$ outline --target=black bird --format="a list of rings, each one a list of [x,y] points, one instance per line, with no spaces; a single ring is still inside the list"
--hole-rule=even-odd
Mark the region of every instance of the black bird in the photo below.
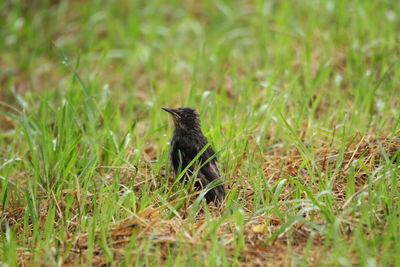
[[[199,116],[196,110],[184,107],[173,109],[164,107],[162,109],[170,113],[172,116],[174,124],[174,131],[170,145],[170,159],[176,176],[189,165],[189,164],[204,147],[209,142],[203,134],[201,130]],[[187,174],[192,174],[196,166],[203,166],[199,169],[197,177],[201,180],[201,184],[195,183],[196,188],[204,188],[215,179],[219,179],[220,177],[216,156],[207,162],[207,160],[215,154],[211,146],[208,146],[207,148],[199,158],[198,161],[189,168]],[[207,192],[205,196],[207,203],[211,202],[222,203],[225,196],[225,191],[223,185],[218,185]]]

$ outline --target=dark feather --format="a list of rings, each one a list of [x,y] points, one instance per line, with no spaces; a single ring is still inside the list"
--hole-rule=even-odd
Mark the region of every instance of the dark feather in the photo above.
[[[180,112],[175,116],[180,116],[180,118],[174,117],[175,129],[171,142],[171,151],[170,149],[171,163],[177,177],[186,167],[208,143],[208,141],[201,132],[200,123],[197,116],[197,113],[193,110],[185,108],[181,108],[179,109],[174,109],[173,112]],[[220,173],[217,164],[217,158],[215,157],[207,162],[207,160],[214,156],[215,153],[210,145],[199,158],[197,162],[188,169],[188,174],[193,174],[195,167],[204,164],[199,170],[197,176],[201,182],[194,185],[198,188],[204,188],[213,181],[220,178]],[[225,196],[225,193],[223,185],[218,185],[207,192],[205,196],[207,202],[222,202]]]

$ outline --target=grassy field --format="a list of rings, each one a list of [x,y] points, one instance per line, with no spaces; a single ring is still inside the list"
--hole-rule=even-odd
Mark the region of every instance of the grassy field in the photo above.
[[[348,0],[186,1],[34,1],[0,1],[0,264],[7,266],[107,265],[112,266],[203,266],[254,265],[315,266],[400,266],[400,24],[400,5],[394,0]],[[221,171],[228,194],[222,208],[208,205],[191,190],[190,184],[175,183],[169,161],[169,143],[173,126],[170,116],[160,109],[164,107],[188,106],[199,110],[204,132],[217,152]]]

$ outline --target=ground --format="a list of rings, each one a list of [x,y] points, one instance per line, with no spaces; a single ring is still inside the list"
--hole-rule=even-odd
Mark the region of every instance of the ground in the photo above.
[[[400,249],[400,167],[400,67],[399,56],[400,6],[394,1],[365,0],[361,1],[330,0],[280,1],[26,1],[1,2],[0,84],[0,262],[7,266],[147,265],[176,266],[324,266],[339,265],[398,266]],[[197,109],[200,115],[203,131],[216,151],[227,194],[222,206],[207,205],[189,183],[176,182],[169,163],[169,143],[173,126],[170,116],[160,109],[164,107],[188,106]]]

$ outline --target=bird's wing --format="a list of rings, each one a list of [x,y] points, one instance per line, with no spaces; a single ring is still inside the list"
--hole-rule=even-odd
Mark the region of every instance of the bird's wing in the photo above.
[[[175,171],[178,172],[179,168],[182,171],[197,155],[204,147],[208,143],[207,139],[192,140],[188,138],[183,137],[175,140],[171,143],[172,147],[171,152],[171,160]],[[211,165],[210,170],[211,168],[212,173],[205,175],[210,177],[212,180],[219,177],[219,171],[217,165],[217,161],[215,157],[209,161],[203,168],[206,166]],[[200,161],[204,163],[211,157],[215,155],[215,153],[210,145],[203,153],[199,158]],[[189,168],[192,172],[194,166]]]
[[[181,138],[171,143],[172,147],[171,160],[176,174],[178,175],[197,155],[204,147],[208,143],[207,139],[196,140],[196,141],[185,138]],[[207,162],[207,160],[215,154],[215,153],[210,145],[203,153],[199,158],[201,163],[208,162],[198,171],[198,178],[200,178],[203,189],[205,187],[214,180],[220,178],[219,170],[217,164],[217,160],[215,157]],[[205,196],[208,202],[213,201],[222,201],[225,195],[225,193],[223,185],[219,185],[208,192]],[[193,164],[189,169],[190,174],[195,169]]]
[[[215,152],[213,150],[211,146],[209,146],[206,150],[201,156],[200,158],[201,162],[208,162],[199,170],[199,175],[206,177],[210,181],[211,181],[220,177],[220,174],[219,169],[217,164],[217,160],[215,156]],[[208,159],[212,157],[213,157],[211,160]]]

